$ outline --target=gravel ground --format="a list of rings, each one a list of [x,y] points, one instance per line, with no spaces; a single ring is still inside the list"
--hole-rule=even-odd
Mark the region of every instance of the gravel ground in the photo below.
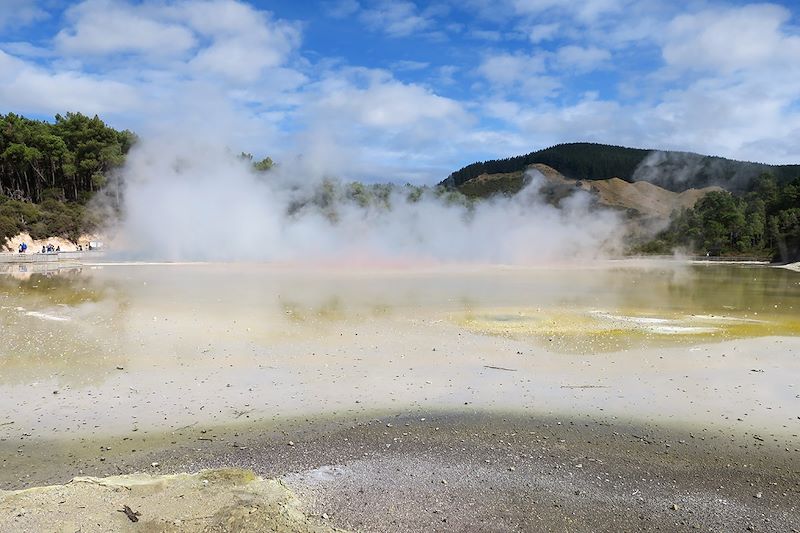
[[[161,449],[152,442],[146,451],[121,448],[81,456],[72,451],[72,462],[49,463],[49,482],[62,481],[75,474],[108,475],[122,470],[168,473],[234,466],[249,469],[266,478],[279,478],[299,496],[304,513],[323,518],[336,528],[367,531],[800,531],[800,441],[749,436],[738,437],[715,430],[628,426],[609,420],[534,418],[485,413],[451,414],[418,412],[411,415],[385,416],[368,420],[300,421],[263,431],[235,429],[189,429]],[[20,485],[9,478],[20,471],[5,469],[2,480],[6,486]]]

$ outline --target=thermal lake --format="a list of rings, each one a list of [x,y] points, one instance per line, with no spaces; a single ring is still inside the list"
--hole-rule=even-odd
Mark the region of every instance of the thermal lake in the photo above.
[[[0,277],[2,342],[0,346],[0,438],[59,439],[173,430],[195,424],[264,423],[293,416],[322,416],[422,409],[491,410],[531,413],[596,414],[674,424],[730,425],[744,430],[797,434],[800,368],[800,273],[762,266],[625,261],[547,268],[467,267],[320,269],[254,264],[101,264],[34,273],[14,268]]]

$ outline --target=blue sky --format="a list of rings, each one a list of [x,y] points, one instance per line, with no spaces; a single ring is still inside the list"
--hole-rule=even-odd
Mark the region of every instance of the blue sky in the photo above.
[[[197,0],[4,0],[0,5],[0,111],[45,118],[67,111],[97,113],[115,126],[133,129],[143,135],[172,130],[174,135],[213,138],[232,147],[286,161],[300,154],[322,172],[355,178],[433,183],[462,165],[478,160],[522,154],[560,142],[593,141],[651,148],[677,149],[773,163],[800,162],[800,9],[795,2],[753,4],[741,1],[595,0],[572,2],[553,0],[442,0],[427,2],[371,0],[289,1]]]

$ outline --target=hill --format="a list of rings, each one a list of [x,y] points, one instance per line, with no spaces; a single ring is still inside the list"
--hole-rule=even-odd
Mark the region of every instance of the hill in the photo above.
[[[616,177],[602,180],[577,180],[566,177],[552,167],[542,164],[532,164],[523,171],[497,174],[483,174],[462,183],[458,190],[468,197],[481,198],[500,193],[505,194],[515,194],[531,181],[529,170],[539,172],[546,181],[540,191],[549,202],[556,203],[576,190],[581,189],[591,194],[599,205],[622,210],[641,217],[667,220],[673,211],[690,208],[708,192],[722,190],[715,186],[698,189],[690,188],[678,193],[663,188],[648,182],[628,182]]]
[[[734,160],[685,152],[650,150],[592,143],[570,143],[556,145],[545,149],[514,157],[473,163],[454,172],[439,184],[444,187],[460,189],[466,182],[483,175],[504,174],[522,172],[532,164],[543,164],[553,168],[568,178],[576,180],[604,180],[617,177],[627,182],[647,181],[670,191],[679,192],[687,189],[718,186],[734,192],[744,192],[752,190],[755,178],[764,173],[772,174],[780,184],[785,184],[800,175],[800,165],[772,165]]]

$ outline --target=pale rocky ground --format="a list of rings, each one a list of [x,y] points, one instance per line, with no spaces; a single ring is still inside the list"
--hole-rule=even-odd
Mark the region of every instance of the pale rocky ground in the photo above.
[[[103,478],[79,477],[64,485],[49,486],[10,492],[0,491],[0,531],[86,533],[104,533],[108,531],[182,533],[218,531],[256,531],[312,533],[334,532],[335,528],[325,525],[322,519],[309,519],[299,509],[299,501],[280,481],[261,479],[246,471],[230,469],[204,471],[194,475],[184,474],[158,476],[139,474]]]

